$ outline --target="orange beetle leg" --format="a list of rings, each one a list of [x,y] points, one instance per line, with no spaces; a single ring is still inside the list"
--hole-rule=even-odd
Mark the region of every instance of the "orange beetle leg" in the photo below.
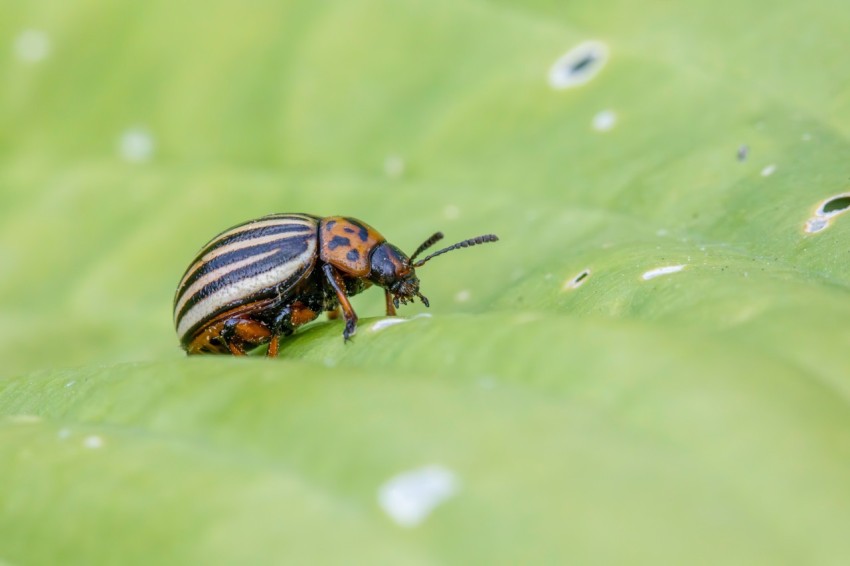
[[[266,356],[270,358],[274,358],[278,356],[279,350],[279,343],[280,335],[274,335],[269,343],[269,346],[267,351]]]
[[[329,283],[334,290],[343,312],[346,323],[343,335],[346,342],[356,333],[356,327],[358,318],[349,301],[344,289],[344,284],[341,278],[335,269],[329,264],[324,264],[323,270]]]
[[[226,320],[221,328],[220,337],[225,344],[230,353],[236,356],[242,356],[246,355],[246,347],[251,348],[255,347],[267,341],[271,337],[271,332],[265,324],[251,319],[234,317]]]
[[[385,290],[386,314],[388,316],[396,316],[396,309],[393,303],[392,299],[392,295],[389,290]]]

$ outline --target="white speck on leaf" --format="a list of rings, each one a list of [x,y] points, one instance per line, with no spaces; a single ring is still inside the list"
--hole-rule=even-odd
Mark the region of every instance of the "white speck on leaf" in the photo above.
[[[685,267],[685,265],[675,265],[671,266],[666,266],[653,269],[646,272],[642,274],[642,280],[650,280],[657,277],[670,274],[675,273],[682,271]]]
[[[370,327],[373,332],[377,332],[391,326],[408,322],[408,320],[404,318],[396,317],[390,317],[377,321]]]
[[[461,290],[456,293],[454,300],[459,303],[467,302],[471,297],[471,292],[468,290]]]
[[[76,384],[76,381],[74,380],[68,381],[65,385],[66,388],[69,388]]]
[[[606,132],[611,130],[616,125],[617,119],[616,113],[611,110],[604,110],[599,112],[593,117],[592,124],[593,129],[599,132]]]
[[[775,173],[776,169],[777,168],[775,164],[769,164],[762,169],[761,174],[763,177],[767,177]]]
[[[460,215],[460,209],[455,205],[449,204],[444,207],[443,211],[443,215],[446,219],[451,220],[456,220]]]
[[[84,447],[90,449],[98,449],[102,447],[104,443],[102,437],[95,435],[90,435],[85,438],[83,442]]]
[[[825,229],[829,226],[829,219],[820,217],[814,217],[816,218],[809,219],[806,224],[805,231],[808,233],[814,233],[819,232]]]
[[[406,165],[404,159],[398,155],[393,154],[387,156],[384,161],[384,171],[387,177],[394,179],[401,177],[404,174]]]
[[[119,139],[118,150],[120,155],[125,161],[133,163],[143,163],[149,161],[152,157],[155,150],[155,143],[152,135],[148,130],[139,127],[135,127],[126,130],[121,135]]]
[[[49,36],[43,31],[34,29],[28,29],[21,32],[14,41],[14,50],[18,58],[23,61],[30,63],[37,63],[47,58],[51,50],[51,44]]]
[[[424,521],[436,507],[457,493],[458,489],[458,480],[453,472],[441,466],[431,465],[394,476],[380,487],[378,493],[378,502],[384,512],[399,525],[408,528],[416,527]]]
[[[559,90],[570,88],[584,84],[591,80],[604,66],[607,60],[608,52],[607,46],[603,43],[598,41],[586,41],[571,49],[557,60],[550,69],[548,77],[550,86],[554,89]]]
[[[71,436],[71,430],[67,428],[62,428],[58,431],[57,435],[60,440],[65,440]]]

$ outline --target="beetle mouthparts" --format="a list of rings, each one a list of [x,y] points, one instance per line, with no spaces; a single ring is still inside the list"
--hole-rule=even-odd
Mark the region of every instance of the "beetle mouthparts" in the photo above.
[[[427,308],[430,305],[428,299],[419,292],[418,280],[414,280],[406,279],[397,284],[390,290],[393,295],[393,303],[396,308],[401,304],[413,303],[417,296]]]

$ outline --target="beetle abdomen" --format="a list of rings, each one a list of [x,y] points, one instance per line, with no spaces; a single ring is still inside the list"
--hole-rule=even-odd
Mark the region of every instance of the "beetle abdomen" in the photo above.
[[[182,278],[174,298],[174,320],[178,335],[184,346],[200,328],[225,311],[277,295],[282,296],[313,268],[317,255],[317,217],[301,214],[276,214],[238,225],[218,235],[202,248]]]

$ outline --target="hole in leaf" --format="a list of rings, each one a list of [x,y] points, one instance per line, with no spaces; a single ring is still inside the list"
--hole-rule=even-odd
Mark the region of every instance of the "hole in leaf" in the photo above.
[[[850,210],[850,193],[843,193],[829,198],[822,202],[816,210],[813,217],[806,221],[804,230],[808,233],[815,233],[824,230],[830,226],[831,219]]]
[[[590,269],[585,269],[574,277],[566,282],[564,286],[564,290],[572,290],[577,288],[581,286],[587,279],[591,273]]]
[[[850,195],[840,195],[842,196],[835,197],[827,201],[822,205],[820,210],[822,215],[831,215],[843,212],[850,208]]]
[[[586,83],[598,73],[604,65],[607,59],[607,46],[599,41],[588,41],[578,45],[559,58],[552,66],[549,73],[549,82],[551,87],[559,90],[573,87]]]

